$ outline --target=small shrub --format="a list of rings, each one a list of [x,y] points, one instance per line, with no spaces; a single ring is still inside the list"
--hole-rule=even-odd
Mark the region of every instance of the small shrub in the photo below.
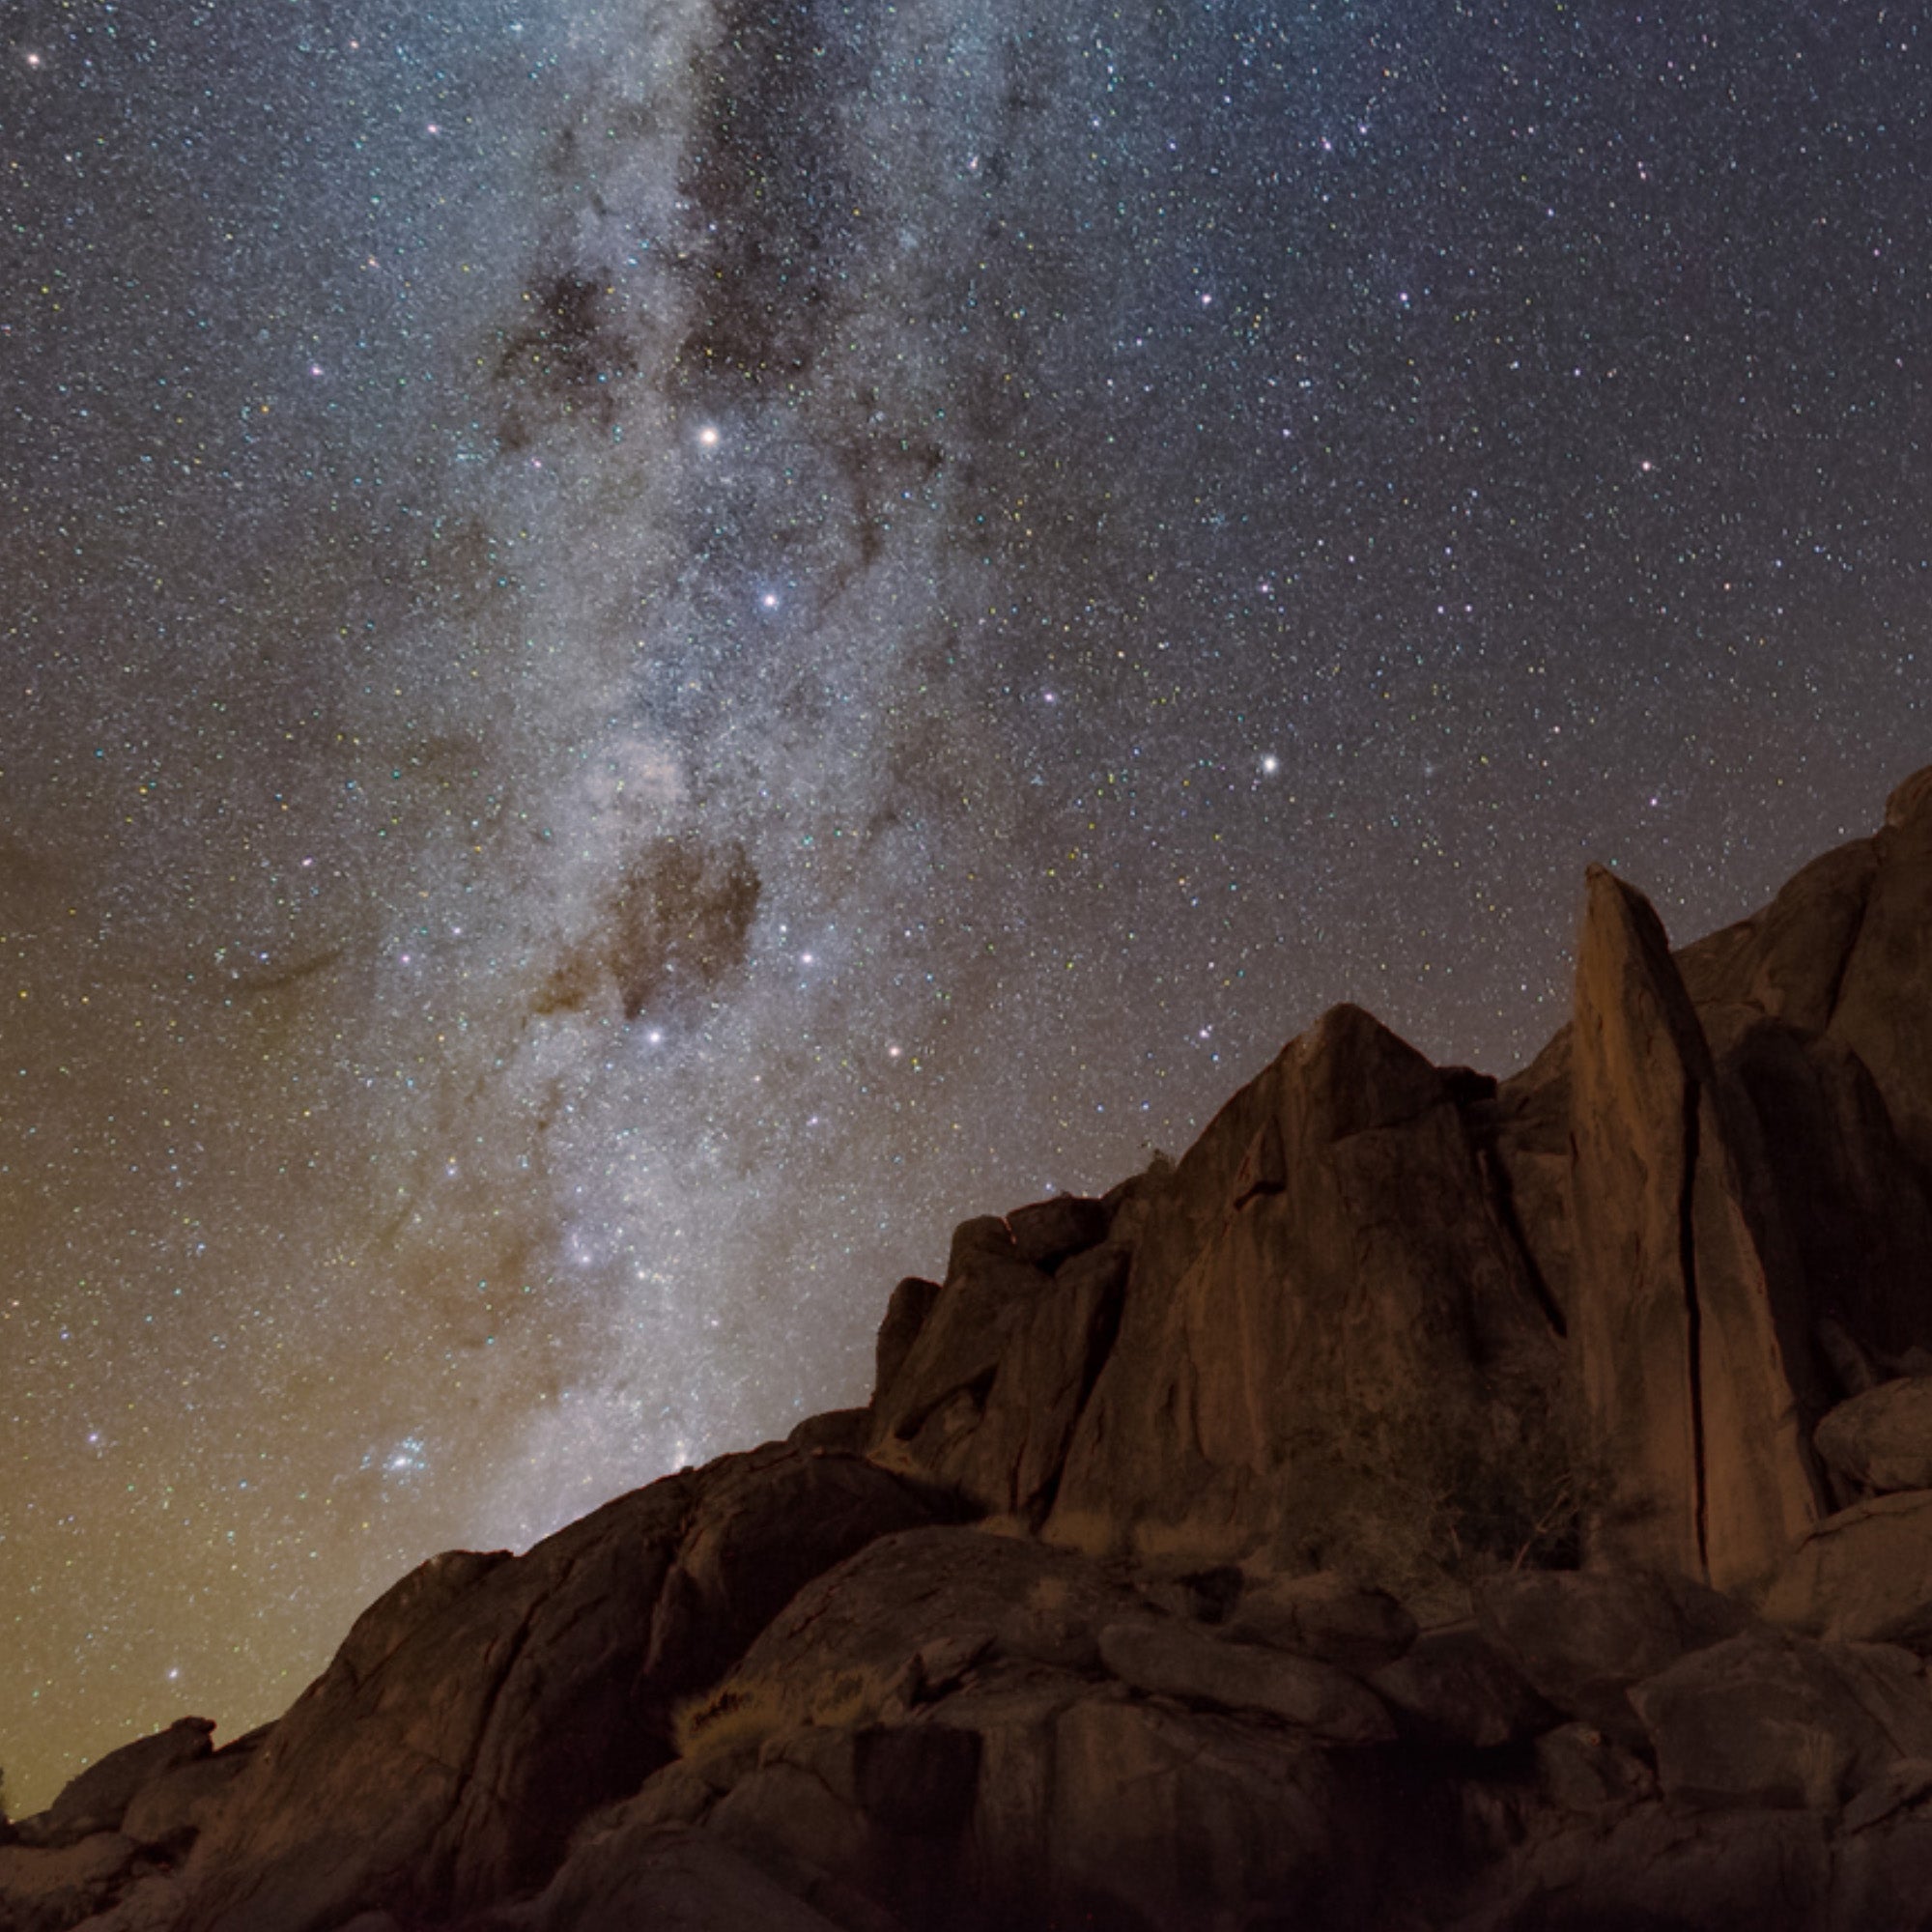
[[[738,1747],[761,1745],[767,1738],[808,1724],[837,1727],[856,1723],[875,1714],[885,1689],[867,1673],[848,1669],[822,1683],[811,1682],[790,1691],[767,1681],[734,1679],[682,1702],[672,1714],[672,1740],[680,1757],[706,1756]]]
[[[681,1702],[672,1713],[672,1740],[681,1757],[705,1754],[741,1743],[760,1742],[778,1728],[783,1716],[774,1687],[731,1682]]]

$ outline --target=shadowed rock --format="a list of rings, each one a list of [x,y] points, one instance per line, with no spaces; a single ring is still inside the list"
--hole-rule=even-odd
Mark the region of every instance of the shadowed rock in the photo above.
[[[190,1928],[323,1928],[365,1905],[422,1914],[479,1905],[546,1879],[578,1821],[668,1758],[671,1706],[717,1676],[809,1577],[877,1536],[928,1519],[931,1508],[904,1482],[850,1457],[767,1449],[671,1477],[611,1503],[517,1558],[448,1558],[405,1579],[362,1618],[335,1662],[281,1720],[244,1797],[195,1850],[208,1878],[186,1922]]]
[[[129,1807],[144,1789],[171,1773],[211,1756],[213,1719],[182,1718],[164,1730],[117,1748],[69,1781],[43,1817],[23,1824],[23,1833],[49,1843],[74,1843],[93,1833],[118,1832]]]
[[[1832,1811],[1885,1774],[1895,1760],[1932,1754],[1932,1705],[1918,1658],[1889,1645],[1822,1644],[1759,1628],[1698,1651],[1631,1691],[1631,1699],[1651,1736],[1663,1795],[1696,1806],[1743,1806]]]
[[[1644,1729],[1626,1694],[1633,1684],[1656,1675],[1690,1653],[1738,1634],[1751,1619],[1742,1606],[1719,1593],[1668,1574],[1514,1573],[1489,1580],[1475,1591],[1479,1621],[1486,1635],[1512,1661],[1538,1693],[1558,1710],[1623,1743],[1641,1743]]]
[[[1815,1634],[1849,1639],[1905,1643],[1932,1649],[1932,1489],[1874,1497],[1819,1522],[1799,1546],[1764,1596],[1764,1614],[1774,1620]]]
[[[1837,1406],[1822,1420],[1815,1434],[1816,1448],[1830,1466],[1849,1482],[1881,1492],[1932,1489],[1932,1376],[1899,1378],[1873,1388]]]

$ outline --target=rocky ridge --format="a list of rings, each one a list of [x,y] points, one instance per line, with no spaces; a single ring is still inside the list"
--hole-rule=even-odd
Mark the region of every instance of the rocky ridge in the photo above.
[[[324,1673],[275,1724],[219,1747],[193,1718],[102,1758],[39,1815],[0,1829],[0,1925],[23,1932],[611,1932],[633,1926],[863,1932],[1193,1928],[1932,1927],[1932,769],[1893,791],[1880,832],[1815,860],[1758,915],[1674,953],[1652,908],[1619,877],[1590,873],[1572,1023],[1513,1080],[1434,1065],[1356,1008],[1332,1010],[1230,1100],[1189,1151],[1094,1199],[1057,1198],[959,1227],[943,1282],[901,1282],[881,1325],[871,1403],[615,1500],[521,1556],[453,1552],[421,1565],[362,1615]]]

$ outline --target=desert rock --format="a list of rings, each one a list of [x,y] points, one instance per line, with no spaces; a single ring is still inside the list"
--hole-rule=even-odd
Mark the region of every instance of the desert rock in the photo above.
[[[1932,1377],[1895,1378],[1833,1408],[1819,1424],[1814,1436],[1817,1449],[1829,1465],[1850,1483],[1881,1493],[1932,1489]]]

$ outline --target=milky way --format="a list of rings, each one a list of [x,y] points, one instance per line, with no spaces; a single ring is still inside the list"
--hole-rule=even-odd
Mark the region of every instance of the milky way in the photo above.
[[[521,1545],[611,1492],[866,1395],[871,1334],[895,1277],[938,1266],[952,1220],[1112,1180],[1188,1140],[1228,1092],[1331,1002],[1358,999],[1436,1057],[1508,1070],[1557,1024],[1582,864],[1599,857],[1647,887],[1680,938],[1743,914],[1810,852],[1872,827],[1887,785],[1926,758],[1932,76],[1912,9],[1605,7],[668,0],[639,6],[14,0],[0,47],[0,1074],[1,1757],[18,1808],[107,1746],[189,1709],[240,1729],[284,1707],[374,1591],[439,1547]]]

